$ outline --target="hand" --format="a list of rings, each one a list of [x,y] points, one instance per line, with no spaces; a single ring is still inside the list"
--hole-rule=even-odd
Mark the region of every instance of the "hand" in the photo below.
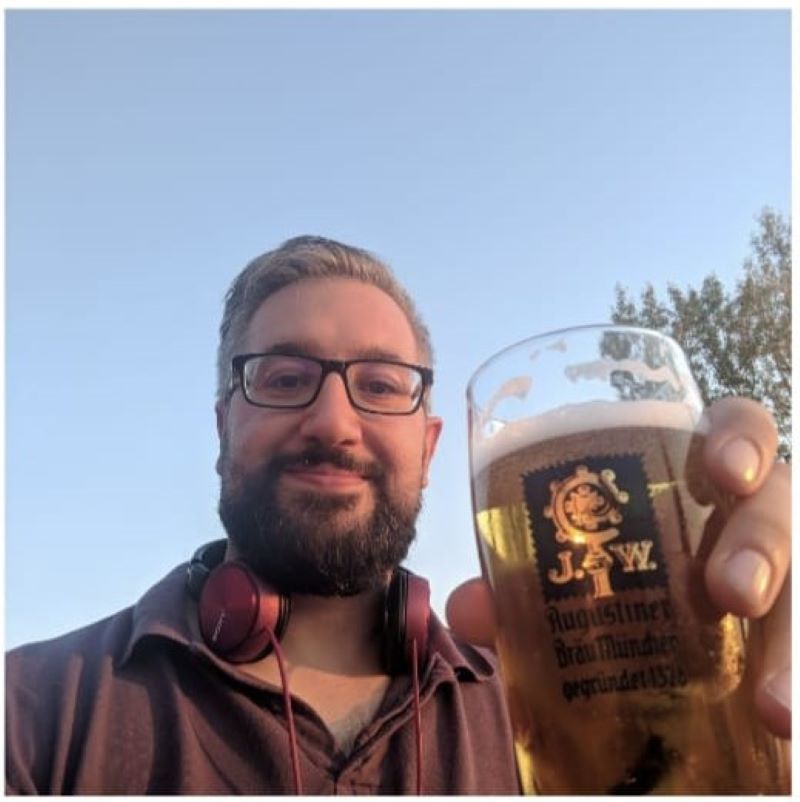
[[[756,707],[764,724],[779,737],[791,737],[790,665],[791,661],[790,536],[791,521],[789,465],[775,462],[777,437],[773,420],[764,407],[748,399],[728,398],[714,403],[707,411],[710,425],[704,451],[707,474],[720,490],[734,494],[738,500],[706,565],[705,578],[709,594],[721,611],[762,620],[765,640],[764,660],[756,691]],[[493,646],[496,627],[490,589],[483,579],[472,579],[455,589],[448,600],[446,614],[450,626],[461,639],[481,645]]]

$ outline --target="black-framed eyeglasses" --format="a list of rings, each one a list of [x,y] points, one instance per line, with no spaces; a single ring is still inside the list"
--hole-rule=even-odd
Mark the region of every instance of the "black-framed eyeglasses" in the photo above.
[[[388,415],[410,415],[418,410],[424,396],[425,389],[433,384],[433,371],[429,368],[397,361],[378,359],[357,359],[342,361],[276,353],[240,354],[232,359],[231,394],[239,384],[246,400],[256,406],[279,409],[296,409],[311,405],[317,397],[327,375],[333,372],[341,376],[350,402],[354,408],[367,412]]]

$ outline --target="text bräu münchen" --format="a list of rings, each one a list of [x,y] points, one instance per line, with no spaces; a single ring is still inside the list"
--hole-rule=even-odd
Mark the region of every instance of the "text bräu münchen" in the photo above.
[[[591,641],[568,643],[559,638],[552,641],[559,668],[599,661],[642,658],[674,654],[678,650],[679,640],[675,634],[659,635],[648,633],[639,638],[621,638],[606,634],[596,636]]]

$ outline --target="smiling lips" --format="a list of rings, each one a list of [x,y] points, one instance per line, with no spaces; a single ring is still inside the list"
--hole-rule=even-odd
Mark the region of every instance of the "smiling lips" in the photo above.
[[[351,491],[360,487],[367,483],[367,479],[359,473],[351,470],[338,467],[326,462],[321,462],[316,464],[291,466],[284,469],[283,474],[295,482],[313,486],[319,489],[334,491]]]

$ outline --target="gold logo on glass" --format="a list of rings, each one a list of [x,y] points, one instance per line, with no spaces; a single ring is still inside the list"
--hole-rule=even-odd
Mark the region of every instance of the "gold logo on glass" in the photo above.
[[[551,502],[544,510],[544,516],[554,522],[556,529],[555,540],[571,546],[557,553],[559,568],[549,569],[547,575],[550,582],[561,585],[591,577],[595,599],[615,595],[610,580],[610,572],[616,558],[625,573],[656,570],[657,564],[649,559],[653,540],[643,540],[610,544],[607,551],[604,545],[619,536],[620,532],[617,527],[624,520],[619,508],[629,502],[629,494],[616,486],[616,473],[608,468],[595,473],[581,464],[568,478],[550,483]],[[586,549],[578,568],[573,562],[579,549]]]

